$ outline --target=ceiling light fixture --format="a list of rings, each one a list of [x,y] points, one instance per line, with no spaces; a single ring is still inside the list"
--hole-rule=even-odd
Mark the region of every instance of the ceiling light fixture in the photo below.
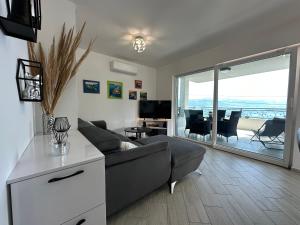
[[[138,52],[139,53],[140,53],[144,52],[146,48],[146,44],[144,38],[141,36],[136,36],[133,41],[133,46],[134,50]]]
[[[221,70],[220,71],[223,73],[229,73],[231,71],[231,67],[223,67],[219,69]]]

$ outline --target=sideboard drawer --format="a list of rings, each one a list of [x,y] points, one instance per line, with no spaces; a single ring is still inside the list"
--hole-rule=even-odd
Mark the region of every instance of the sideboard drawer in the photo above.
[[[106,212],[105,205],[101,205],[97,207],[75,218],[69,221],[62,224],[63,225],[106,225]]]
[[[16,225],[58,225],[75,217],[105,202],[105,187],[104,160],[99,160],[97,161],[56,172],[15,183],[11,184],[11,199],[13,211],[13,224]]]

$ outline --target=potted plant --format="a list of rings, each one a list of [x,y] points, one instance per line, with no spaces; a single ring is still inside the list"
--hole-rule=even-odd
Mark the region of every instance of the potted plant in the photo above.
[[[74,27],[66,31],[65,24],[63,26],[57,44],[54,37],[48,53],[46,54],[43,46],[40,42],[36,45],[28,41],[28,51],[30,60],[41,62],[43,66],[43,91],[44,97],[41,105],[43,112],[43,130],[44,134],[49,134],[51,132],[54,121],[54,110],[60,97],[68,83],[76,74],[79,67],[88,55],[91,50],[94,40],[90,41],[89,45],[81,57],[76,61],[76,52],[80,44],[81,39],[85,26],[85,22],[80,30],[80,31],[74,34]]]

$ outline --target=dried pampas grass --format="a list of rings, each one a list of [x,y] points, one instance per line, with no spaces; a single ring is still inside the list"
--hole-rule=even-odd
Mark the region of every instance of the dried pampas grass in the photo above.
[[[44,85],[43,88],[44,98],[42,102],[42,106],[44,113],[49,114],[53,114],[56,105],[63,92],[64,89],[68,83],[76,74],[79,67],[87,56],[91,50],[94,41],[90,41],[88,47],[78,61],[76,61],[76,50],[78,49],[85,26],[85,22],[84,24],[78,33],[74,37],[74,27],[67,32],[64,23],[57,45],[54,37],[49,51],[47,56],[44,49],[40,41],[36,46],[32,43],[28,41],[28,48],[29,56],[30,60],[37,61],[41,62],[43,66],[43,81]],[[33,75],[36,74],[35,71],[31,71]]]

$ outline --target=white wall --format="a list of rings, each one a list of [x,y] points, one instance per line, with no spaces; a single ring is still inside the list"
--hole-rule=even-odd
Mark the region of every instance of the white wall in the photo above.
[[[75,24],[76,24],[75,12],[76,8],[75,4],[67,0],[41,0],[42,10],[42,30],[38,34],[38,41],[42,43],[42,44],[47,50],[52,43],[53,36],[55,35],[57,41],[63,25],[65,23],[67,29],[74,26],[76,28]],[[72,79],[64,91],[55,109],[54,114],[56,117],[63,116],[67,116],[71,125],[71,129],[77,129],[78,105],[78,97],[73,97],[77,95],[77,84],[76,79]],[[35,107],[35,133],[42,133],[42,112],[40,107]]]
[[[37,103],[23,103],[19,102],[15,79],[16,67],[16,61],[18,57],[23,58],[28,58],[26,41],[24,41],[5,36],[0,32],[0,72],[3,82],[1,82],[0,95],[1,108],[0,115],[2,119],[2,127],[0,137],[1,148],[0,149],[0,224],[4,225],[8,224],[6,188],[5,183],[9,174],[14,167],[18,159],[32,138],[34,133],[34,122],[37,126],[37,131],[41,132],[41,110]],[[75,25],[75,5],[69,1],[63,0],[42,0],[42,13],[43,17],[42,26],[42,32],[39,31],[38,38],[44,45],[49,46],[52,40],[52,36],[59,33],[59,32],[64,21],[68,27]],[[67,88],[61,100],[58,104],[55,114],[58,116],[65,115],[69,117],[73,127],[77,128],[77,117],[78,107],[77,98],[72,97],[77,94],[76,79],[74,79]],[[1,15],[6,16],[6,4],[1,0],[0,11]],[[35,119],[33,122],[33,111],[35,111]],[[33,110],[33,104],[35,109]]]
[[[91,53],[82,66],[80,70],[81,78],[72,79],[59,101],[54,113],[57,116],[68,116],[73,129],[77,129],[77,118],[81,117],[92,120],[97,119],[104,119],[108,121],[110,128],[115,129],[127,126],[135,125],[137,116],[137,101],[128,101],[128,89],[134,89],[134,79],[143,79],[144,90],[148,92],[148,98],[156,99],[156,70],[152,68],[135,64],[139,69],[139,75],[135,78],[131,76],[113,73],[109,72],[109,62],[113,59],[107,56],[95,53]],[[76,7],[73,3],[67,0],[42,0],[42,31],[39,32],[38,39],[44,46],[49,47],[52,41],[53,35],[58,36],[65,21],[67,27],[71,27],[75,25],[76,21],[75,15]],[[106,94],[106,80],[124,81],[124,96],[123,100],[108,100]],[[83,95],[82,90],[82,79],[90,79],[101,80],[101,93],[99,97],[88,94]],[[41,109],[38,105],[35,109],[35,133],[42,133],[42,113]],[[78,51],[79,55],[84,51]]]
[[[148,99],[156,99],[156,70],[150,67],[145,66],[128,62],[101,54],[92,51],[79,70],[79,73],[77,77],[78,81],[79,103],[79,117],[88,120],[106,120],[110,129],[118,129],[123,127],[136,125],[138,114],[138,100],[129,100],[128,95],[128,90],[135,90],[134,85],[134,80],[143,80],[143,87],[141,90],[148,92]],[[111,72],[109,66],[109,62],[113,60],[119,60],[133,65],[138,68],[138,75],[136,76],[127,75],[119,73]],[[107,99],[107,80],[123,82],[123,99],[120,100],[116,99]],[[100,94],[84,94],[83,91],[82,81],[83,79],[100,81]],[[77,54],[82,54],[83,50],[79,50]],[[140,90],[136,90],[138,91],[138,99]]]
[[[29,143],[33,136],[33,110],[32,103],[28,103],[20,102],[18,96],[16,81],[15,79],[16,73],[17,58],[27,58],[27,45],[25,41],[5,36],[0,29],[0,72],[1,76],[0,89],[0,116],[1,120],[0,143],[0,225],[8,225],[8,212],[7,203],[6,180],[16,163],[21,154]],[[0,1],[0,12],[1,16],[6,16],[6,10],[5,1]]]

